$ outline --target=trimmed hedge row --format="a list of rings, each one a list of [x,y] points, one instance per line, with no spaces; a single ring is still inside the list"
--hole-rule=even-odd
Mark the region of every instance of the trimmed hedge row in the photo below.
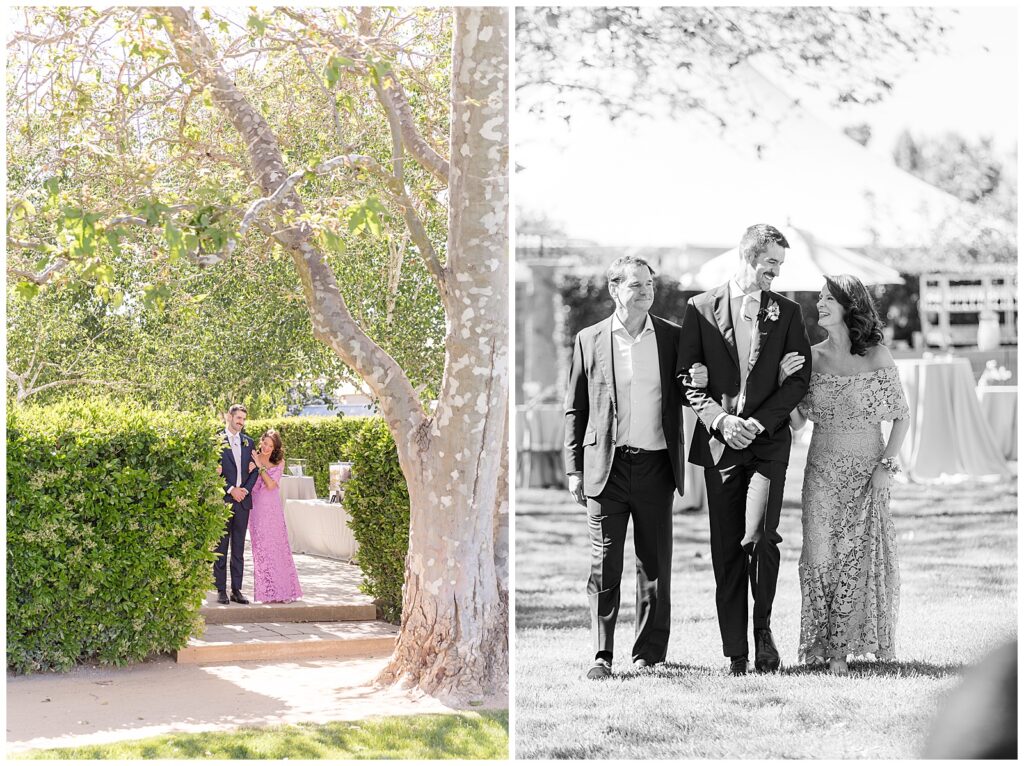
[[[314,477],[318,496],[327,496],[329,489],[329,463],[348,460],[353,463],[351,480],[347,483],[344,503],[350,518],[350,527],[359,545],[358,562],[364,577],[361,589],[376,599],[386,620],[398,622],[401,616],[405,558],[408,548],[409,522],[409,500],[407,486],[399,464],[394,441],[384,421],[376,417],[314,418],[288,417],[247,421],[246,432],[255,439],[270,427],[281,434],[286,456],[305,459],[307,472]]]
[[[172,413],[120,408],[104,402],[75,402],[45,408],[9,407],[7,425],[7,664],[16,671],[61,670],[88,659],[120,664],[182,647],[200,625],[199,608],[211,580],[212,550],[223,530],[228,511],[222,500],[222,484],[214,469],[218,452],[209,420]]]

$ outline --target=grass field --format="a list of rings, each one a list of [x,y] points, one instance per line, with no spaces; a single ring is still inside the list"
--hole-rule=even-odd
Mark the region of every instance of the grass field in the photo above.
[[[849,677],[837,677],[796,665],[800,603],[797,566],[800,550],[800,486],[806,446],[794,446],[780,527],[782,560],[778,592],[773,611],[773,631],[785,666],[782,674],[728,677],[717,625],[706,513],[678,512],[674,524],[673,625],[666,665],[633,672],[628,655],[633,630],[635,581],[631,538],[627,542],[614,678],[600,683],[583,679],[592,658],[586,588],[589,552],[584,511],[563,491],[517,490],[515,515],[516,756],[522,758],[910,758],[919,756],[941,697],[956,685],[965,667],[1017,633],[1017,484],[927,487],[903,484],[894,489],[892,507],[897,530],[902,582],[896,663],[853,662]]]
[[[508,712],[496,712],[443,715],[398,716],[357,721],[241,729],[236,731],[170,735],[101,745],[31,751],[7,757],[35,759],[255,759],[278,760],[327,759],[334,760],[367,759],[375,760],[394,759],[428,760],[443,759],[504,759],[508,757]]]

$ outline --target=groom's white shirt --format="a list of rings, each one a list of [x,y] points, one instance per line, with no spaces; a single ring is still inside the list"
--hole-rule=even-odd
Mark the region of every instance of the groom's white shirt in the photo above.
[[[613,360],[616,395],[617,439],[620,445],[652,450],[665,450],[667,446],[661,419],[662,399],[660,361],[653,321],[648,313],[643,329],[635,339],[631,336],[617,315],[613,313],[611,323],[613,343]]]
[[[747,338],[752,339],[754,330],[753,325],[756,316],[756,312],[748,319],[742,315],[743,300],[748,296],[756,302],[756,306],[760,306],[762,291],[758,289],[746,294],[733,277],[728,284],[731,316],[734,329],[739,327],[739,322],[745,322],[748,326]],[[744,387],[747,375],[746,360],[740,360],[741,392]],[[712,429],[718,429],[721,421],[728,413],[723,412],[717,416],[712,424]],[[758,426],[760,432],[765,428],[757,421],[752,421]],[[749,344],[746,350],[749,354]]]
[[[241,486],[242,482],[241,461],[241,438],[240,433],[234,435],[229,429],[225,429],[225,433],[229,441],[236,466],[236,481],[232,487],[227,491]]]

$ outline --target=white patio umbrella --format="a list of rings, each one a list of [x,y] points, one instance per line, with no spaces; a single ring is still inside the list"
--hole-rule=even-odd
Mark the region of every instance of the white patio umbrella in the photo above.
[[[779,276],[773,281],[772,290],[776,292],[817,291],[824,285],[823,275],[848,274],[858,277],[865,285],[892,284],[903,284],[904,281],[896,270],[847,249],[824,242],[805,230],[787,226],[780,228],[790,245]],[[736,272],[739,256],[738,247],[712,258],[694,273],[682,275],[680,281],[684,289],[709,289],[727,282]]]

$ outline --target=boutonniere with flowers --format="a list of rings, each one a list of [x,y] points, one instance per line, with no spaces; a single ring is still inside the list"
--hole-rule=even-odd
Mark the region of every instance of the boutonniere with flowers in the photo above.
[[[763,322],[773,322],[777,321],[780,315],[780,307],[776,301],[771,301],[758,313],[758,318]]]

